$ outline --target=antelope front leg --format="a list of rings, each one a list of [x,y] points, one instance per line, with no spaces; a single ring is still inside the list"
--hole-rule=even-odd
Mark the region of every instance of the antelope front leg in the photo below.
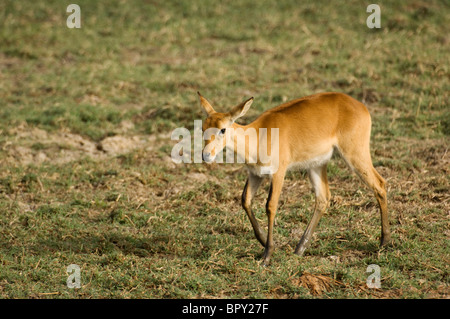
[[[267,241],[265,246],[265,250],[263,260],[265,266],[269,265],[270,258],[272,254],[274,249],[273,232],[274,222],[277,209],[278,203],[282,188],[284,180],[284,172],[280,172],[280,168],[277,173],[273,175],[272,181],[266,206],[266,211],[268,218],[268,230]]]
[[[256,175],[250,174],[243,191],[242,196],[242,205],[248,216],[254,231],[255,235],[257,239],[261,244],[261,245],[265,246],[267,239],[267,237],[264,231],[261,227],[253,213],[251,207],[253,198],[262,182],[263,178]]]

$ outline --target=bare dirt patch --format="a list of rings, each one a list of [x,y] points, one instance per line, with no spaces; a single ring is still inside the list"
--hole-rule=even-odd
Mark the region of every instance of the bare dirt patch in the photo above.
[[[123,135],[117,135],[105,138],[97,143],[83,136],[62,130],[55,132],[48,132],[42,129],[24,124],[9,130],[8,134],[13,137],[1,146],[6,155],[2,160],[7,163],[19,163],[23,165],[33,164],[40,164],[44,162],[50,162],[56,164],[62,164],[77,160],[81,158],[88,157],[94,159],[104,159],[109,157],[128,153],[138,148],[144,148],[151,149],[156,136],[143,136],[139,135],[127,136],[126,130],[122,130]],[[126,127],[125,124],[120,127]]]
[[[315,296],[319,296],[327,292],[332,290],[334,286],[345,286],[342,282],[338,281],[327,275],[317,274],[312,274],[305,271],[299,278],[293,279],[294,283],[309,290],[311,294]]]

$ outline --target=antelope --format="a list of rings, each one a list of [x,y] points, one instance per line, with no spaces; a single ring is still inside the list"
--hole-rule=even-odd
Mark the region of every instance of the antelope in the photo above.
[[[374,193],[379,207],[381,218],[381,231],[380,246],[390,244],[391,237],[388,216],[385,181],[373,166],[370,151],[371,117],[368,110],[364,104],[345,94],[333,92],[321,93],[289,101],[266,111],[249,125],[240,125],[234,122],[246,114],[253,102],[253,97],[241,103],[225,113],[217,112],[198,91],[201,106],[208,116],[202,125],[202,131],[213,128],[219,132],[206,141],[202,153],[203,160],[208,163],[213,162],[218,151],[231,147],[233,152],[244,159],[248,170],[248,177],[242,195],[242,206],[249,218],[257,240],[265,247],[263,258],[264,265],[268,265],[274,249],[273,229],[276,212],[286,173],[290,169],[297,168],[306,169],[315,194],[315,203],[313,215],[295,249],[295,254],[301,256],[311,243],[312,234],[326,210],[330,200],[330,192],[327,177],[327,163],[331,159],[333,152],[337,151],[349,166]],[[236,147],[237,140],[250,128],[255,129],[258,143],[266,143],[267,148],[272,149],[270,143],[278,143],[278,154],[271,154],[273,162],[264,164],[257,160],[250,163],[249,158],[258,159],[259,148],[251,148],[247,144],[243,150]],[[252,200],[265,176],[270,178],[270,188],[266,205],[266,212],[268,220],[268,230],[266,234],[258,222],[252,210]],[[278,128],[278,140],[269,137],[271,128]],[[260,128],[266,128],[267,136],[260,134]],[[278,168],[275,170],[266,169],[271,165]],[[263,167],[271,173],[262,174]]]

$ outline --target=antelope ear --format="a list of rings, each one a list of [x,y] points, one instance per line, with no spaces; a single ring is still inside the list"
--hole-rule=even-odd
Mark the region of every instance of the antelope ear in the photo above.
[[[252,104],[253,102],[253,97],[251,97],[251,98],[243,102],[232,109],[229,113],[233,122],[239,118],[245,115],[248,110]]]
[[[208,115],[212,115],[210,114],[216,113],[212,106],[211,105],[200,93],[201,92],[197,92],[197,93],[199,96],[201,105],[204,110],[207,114]]]

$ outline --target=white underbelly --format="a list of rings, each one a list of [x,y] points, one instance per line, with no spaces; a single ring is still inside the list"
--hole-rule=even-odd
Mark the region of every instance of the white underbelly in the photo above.
[[[332,147],[330,151],[326,153],[309,159],[304,161],[296,162],[289,164],[288,169],[288,170],[295,169],[308,169],[316,167],[320,167],[327,163],[331,158],[333,154],[334,149]]]
[[[334,148],[332,148],[329,152],[309,159],[304,161],[294,162],[288,165],[287,170],[296,169],[303,169],[307,170],[316,167],[320,167],[327,163],[331,158],[333,154]],[[247,164],[248,170],[253,174],[261,177],[274,175],[278,169],[277,163],[274,165],[269,165],[265,166],[253,164]]]

